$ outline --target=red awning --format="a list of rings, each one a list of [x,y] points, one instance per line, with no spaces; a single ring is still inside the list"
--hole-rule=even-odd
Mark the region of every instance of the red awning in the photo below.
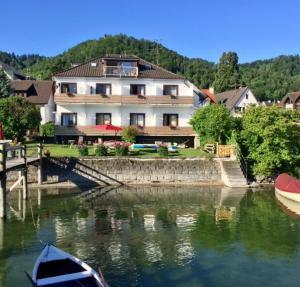
[[[109,124],[105,124],[103,125],[96,125],[95,128],[101,130],[108,130],[118,132],[118,131],[122,131],[123,129],[120,127]]]

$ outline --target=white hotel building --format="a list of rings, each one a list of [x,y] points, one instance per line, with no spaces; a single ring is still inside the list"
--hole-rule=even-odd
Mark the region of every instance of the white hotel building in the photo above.
[[[59,140],[75,139],[82,135],[85,140],[95,140],[100,137],[109,138],[113,136],[114,132],[99,130],[94,126],[109,123],[120,127],[136,126],[139,132],[137,141],[145,143],[160,140],[182,142],[187,142],[193,146],[195,134],[188,122],[202,101],[203,94],[191,83],[182,76],[170,72],[135,56],[117,55],[110,55],[98,58],[56,74],[53,78],[55,82],[55,96],[56,110],[55,114],[56,132]]]

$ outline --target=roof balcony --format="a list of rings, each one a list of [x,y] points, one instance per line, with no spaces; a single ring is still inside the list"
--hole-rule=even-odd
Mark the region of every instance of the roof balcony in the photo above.
[[[121,77],[138,77],[138,68],[139,67],[119,65],[121,66],[103,66],[103,74],[106,78],[106,76]]]

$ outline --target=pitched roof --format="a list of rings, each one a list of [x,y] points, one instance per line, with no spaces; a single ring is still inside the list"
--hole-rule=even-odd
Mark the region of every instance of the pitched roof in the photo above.
[[[215,95],[208,90],[210,89],[201,89],[201,90],[212,102],[217,103],[217,100]]]
[[[46,104],[49,102],[49,98],[52,93],[53,93],[54,89],[54,82],[52,81],[44,81],[24,80],[12,80],[11,83],[12,88],[13,88],[16,93],[22,93],[26,92],[27,93],[27,97],[26,97],[29,101],[30,102],[36,104]]]
[[[63,77],[104,77],[103,70],[103,59],[113,60],[134,61],[138,61],[138,78],[161,79],[185,79],[185,77],[171,72],[164,69],[154,64],[148,62],[136,56],[132,55],[106,55],[106,56],[93,59],[87,62],[74,67],[72,67],[64,71],[54,74],[54,76]],[[95,66],[91,65],[91,63],[95,63]]]
[[[295,103],[298,99],[300,96],[300,91],[295,91],[297,92],[291,92],[286,94],[281,101],[281,105],[284,105],[287,99],[290,99],[292,103],[294,103],[295,105]]]
[[[242,88],[231,90],[216,94],[215,95],[216,98],[218,103],[222,103],[230,110],[232,110],[233,109],[235,105],[248,88],[249,87],[244,87]]]
[[[10,79],[14,80],[18,79],[23,80],[25,79],[25,76],[23,75],[15,69],[9,65],[2,62],[0,62],[0,68],[2,68],[6,74],[7,74]]]

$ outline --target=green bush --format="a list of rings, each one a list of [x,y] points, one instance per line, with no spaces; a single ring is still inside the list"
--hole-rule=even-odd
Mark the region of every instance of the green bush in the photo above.
[[[124,143],[119,143],[115,145],[115,155],[118,156],[127,156],[129,152],[128,144]]]
[[[134,127],[131,126],[124,128],[122,132],[122,140],[126,142],[133,143],[135,142],[136,138],[137,134],[138,136],[138,130]]]
[[[164,145],[160,145],[159,147],[158,145],[157,151],[159,155],[159,156],[163,157],[167,157],[169,155],[168,148],[168,147]]]
[[[105,145],[101,144],[96,147],[95,152],[96,156],[107,156],[108,154],[108,149]]]
[[[232,132],[236,126],[236,121],[234,117],[230,113],[228,109],[223,105],[210,105],[199,108],[194,114],[190,122],[194,130],[197,134],[200,140],[201,146],[203,146],[207,143],[217,142],[220,144],[226,144],[232,133]]]
[[[44,137],[54,137],[55,135],[55,123],[52,121],[48,122],[47,123],[40,126],[40,135]]]
[[[277,106],[268,107],[262,106],[252,107],[248,107],[242,117],[242,122],[241,141],[242,147],[245,151],[246,158],[252,165],[252,171],[254,175],[274,177],[276,174],[284,172],[292,173],[296,171],[296,168],[300,166],[300,130],[295,120],[295,112],[291,110],[281,108]]]
[[[88,147],[84,145],[82,145],[78,147],[78,149],[80,156],[88,156]]]

